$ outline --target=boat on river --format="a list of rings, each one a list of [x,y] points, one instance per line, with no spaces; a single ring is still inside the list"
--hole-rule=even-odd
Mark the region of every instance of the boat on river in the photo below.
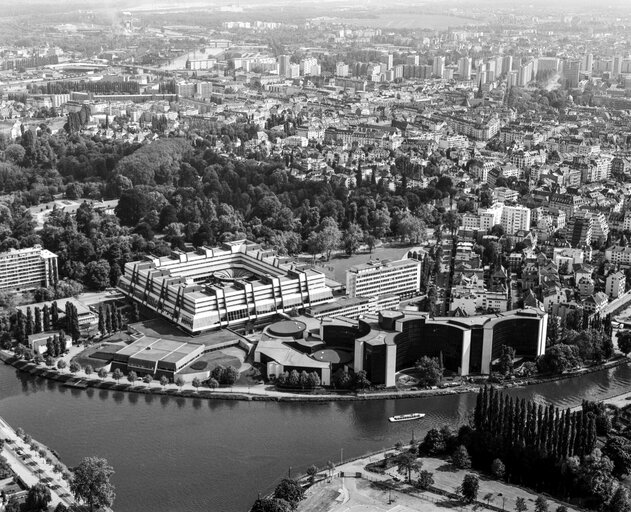
[[[390,417],[389,420],[391,422],[399,422],[415,420],[421,419],[426,415],[423,413],[408,413],[410,414],[397,415]]]

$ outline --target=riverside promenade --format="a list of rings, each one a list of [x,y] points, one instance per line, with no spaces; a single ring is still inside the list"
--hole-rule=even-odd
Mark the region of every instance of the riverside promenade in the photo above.
[[[26,486],[31,487],[42,481],[50,490],[52,499],[48,507],[54,508],[61,502],[67,507],[75,504],[68,482],[62,477],[63,472],[54,472],[54,463],[47,462],[45,457],[41,456],[37,450],[33,450],[29,444],[19,437],[15,431],[4,419],[0,418],[0,438],[5,440],[2,453],[17,476]]]
[[[369,472],[364,468],[368,464],[382,459],[387,455],[395,454],[396,450],[388,450],[343,463],[336,467],[332,479],[325,470],[318,475],[321,479],[306,491],[306,499],[299,503],[297,512],[345,512],[354,511],[429,512],[444,508],[462,511],[469,511],[485,509],[498,511],[505,510],[515,510],[516,498],[524,498],[529,510],[534,510],[534,503],[538,496],[529,490],[492,479],[473,470],[459,470],[443,459],[424,457],[417,459],[421,469],[429,471],[433,474],[435,491],[421,491],[412,485],[405,483],[405,476],[398,473],[396,467],[392,467],[382,474]],[[470,505],[463,505],[456,498],[456,488],[461,485],[465,474],[473,473],[479,475],[479,489],[477,501]],[[576,512],[580,510],[546,496],[551,511],[562,505],[567,507],[568,512]],[[412,481],[419,476],[413,472]]]

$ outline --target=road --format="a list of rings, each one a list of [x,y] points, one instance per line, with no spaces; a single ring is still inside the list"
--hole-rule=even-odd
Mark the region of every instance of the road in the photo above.
[[[20,438],[15,431],[0,417],[0,438],[7,440],[4,444],[2,454],[7,460],[12,469],[27,486],[31,487],[39,482],[42,476],[53,479],[46,484],[51,490],[51,505],[54,509],[60,502],[69,507],[75,503],[67,482],[62,478],[62,474],[53,472],[53,465],[49,463]]]

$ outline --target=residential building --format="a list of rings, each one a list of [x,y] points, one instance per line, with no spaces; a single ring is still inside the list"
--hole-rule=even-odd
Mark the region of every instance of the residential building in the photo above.
[[[617,298],[625,293],[626,285],[626,277],[623,271],[616,271],[618,272],[613,272],[608,275],[605,282],[605,292],[609,297],[613,298]]]
[[[422,263],[415,259],[406,259],[397,261],[377,260],[351,267],[346,272],[346,292],[349,297],[371,297],[389,294],[396,294],[403,298],[416,295],[420,291]]]
[[[51,286],[55,285],[58,280],[58,272],[57,255],[36,245],[30,248],[16,250],[12,249],[4,253],[0,253],[0,290],[10,290],[19,291]]]

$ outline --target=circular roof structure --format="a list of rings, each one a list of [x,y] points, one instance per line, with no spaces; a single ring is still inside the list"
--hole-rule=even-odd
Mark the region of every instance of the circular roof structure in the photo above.
[[[284,320],[273,324],[268,327],[268,332],[274,336],[283,337],[292,337],[295,339],[302,337],[303,334],[306,329],[306,324],[300,321],[292,320]]]
[[[352,360],[353,356],[352,352],[347,350],[335,349],[330,348],[317,351],[318,352],[313,353],[311,357],[318,361],[327,362],[334,364],[344,364],[348,363]]]

